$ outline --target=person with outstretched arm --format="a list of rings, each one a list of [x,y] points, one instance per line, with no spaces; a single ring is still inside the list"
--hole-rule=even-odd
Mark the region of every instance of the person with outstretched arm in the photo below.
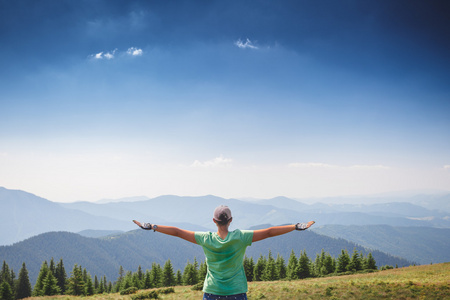
[[[243,261],[246,249],[249,246],[253,243],[268,238],[285,234],[295,230],[306,230],[316,222],[312,221],[290,225],[276,226],[264,229],[256,230],[241,230],[237,229],[233,231],[228,231],[232,218],[231,211],[228,206],[221,205],[214,210],[213,217],[213,221],[217,226],[217,232],[197,232],[181,229],[176,227],[159,225],[148,223],[143,223],[133,220],[133,222],[143,229],[147,230],[151,230],[178,237],[198,245],[202,246],[206,258],[207,272],[203,287],[203,300],[230,299],[247,300],[247,280],[243,265]]]

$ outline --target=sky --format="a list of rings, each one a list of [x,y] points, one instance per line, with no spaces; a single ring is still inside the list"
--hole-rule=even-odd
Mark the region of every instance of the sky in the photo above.
[[[447,1],[386,0],[374,1],[300,1],[146,1],[90,0],[70,1],[0,0],[0,186],[26,191],[56,202],[91,201],[137,196],[156,197],[160,195],[200,196],[210,194],[226,198],[270,198],[280,196],[295,198],[365,195],[403,191],[450,191],[450,5]]]

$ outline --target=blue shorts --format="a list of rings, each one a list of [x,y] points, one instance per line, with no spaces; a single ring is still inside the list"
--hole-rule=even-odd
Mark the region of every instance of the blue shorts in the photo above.
[[[203,298],[202,300],[247,300],[247,296],[246,293],[237,294],[233,295],[229,295],[225,296],[217,295],[206,293],[204,293]]]

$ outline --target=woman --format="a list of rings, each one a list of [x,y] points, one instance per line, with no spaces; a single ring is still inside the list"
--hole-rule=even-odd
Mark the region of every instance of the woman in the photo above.
[[[203,300],[216,299],[247,299],[247,280],[243,266],[243,260],[246,248],[255,242],[268,238],[288,233],[294,230],[305,230],[315,223],[313,221],[292,225],[276,226],[259,230],[241,230],[237,229],[233,231],[228,231],[232,218],[231,211],[227,206],[221,205],[215,209],[213,216],[213,220],[217,227],[217,232],[196,232],[185,230],[175,227],[143,223],[134,220],[132,221],[143,229],[152,230],[166,234],[179,237],[188,241],[202,246],[205,254],[207,267],[207,272],[203,288],[204,295]]]

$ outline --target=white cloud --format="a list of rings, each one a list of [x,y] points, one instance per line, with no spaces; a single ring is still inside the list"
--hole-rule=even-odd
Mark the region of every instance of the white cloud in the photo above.
[[[291,167],[300,168],[308,167],[323,168],[335,168],[339,166],[333,165],[322,163],[317,163],[311,162],[309,163],[291,163],[287,166]]]
[[[233,159],[225,158],[222,156],[221,156],[207,161],[201,162],[197,160],[190,166],[193,167],[225,167],[230,165]]]
[[[248,48],[253,49],[258,49],[258,47],[254,45],[253,45],[252,41],[251,41],[247,38],[245,42],[243,42],[240,38],[239,40],[235,42],[235,45],[240,48],[244,49]]]
[[[444,165],[444,167],[442,167],[446,170],[449,170],[450,172],[450,165]]]
[[[106,59],[113,59],[116,51],[118,50],[116,49],[111,52],[105,53],[104,56]]]
[[[144,50],[140,49],[134,47],[132,47],[128,49],[127,52],[128,55],[137,56],[142,56],[143,52],[143,51]]]
[[[336,168],[343,169],[364,170],[385,170],[390,169],[390,167],[382,165],[358,165],[344,166],[334,165],[323,163],[319,163],[311,162],[309,163],[291,163],[288,165],[289,167],[300,168]]]
[[[369,170],[385,170],[390,169],[390,167],[382,165],[354,165],[349,167],[351,169]]]
[[[103,52],[102,52],[95,54],[94,57],[96,59],[102,59]]]

